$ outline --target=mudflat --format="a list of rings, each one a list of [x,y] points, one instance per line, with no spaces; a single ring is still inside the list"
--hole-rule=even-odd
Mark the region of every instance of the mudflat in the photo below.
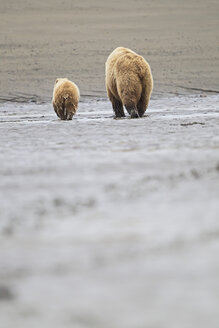
[[[66,1],[50,0],[45,1],[29,0],[22,0],[18,3],[14,0],[0,1],[0,101],[23,101],[29,100],[46,102],[51,100],[54,81],[57,77],[67,77],[77,83],[80,89],[82,97],[106,97],[104,75],[104,64],[109,53],[117,46],[129,47],[145,57],[150,63],[154,79],[154,91],[152,97],[159,97],[166,93],[183,94],[203,91],[207,92],[218,91],[219,79],[216,67],[219,67],[218,46],[218,37],[219,23],[218,19],[219,3],[213,0],[205,1],[186,0],[182,2],[176,0],[136,1],[130,0],[124,1],[112,0],[108,2],[100,0]]]

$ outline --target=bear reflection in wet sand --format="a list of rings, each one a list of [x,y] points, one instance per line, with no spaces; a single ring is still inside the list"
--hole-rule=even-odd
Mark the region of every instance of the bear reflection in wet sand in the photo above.
[[[58,117],[63,120],[72,120],[73,115],[76,113],[80,96],[79,90],[76,84],[66,78],[58,78],[55,82],[53,93],[53,97],[52,104],[53,102],[53,107]]]
[[[123,106],[124,105],[131,118],[135,118],[143,116],[148,106],[153,87],[153,80],[150,67],[146,60],[141,56],[129,49],[121,47],[118,47],[110,54],[106,62],[106,87],[108,96],[112,104],[113,109],[115,113],[115,117],[125,117]]]

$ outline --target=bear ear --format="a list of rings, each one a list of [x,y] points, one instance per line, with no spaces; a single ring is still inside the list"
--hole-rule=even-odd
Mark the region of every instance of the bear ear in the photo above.
[[[59,78],[57,78],[55,82],[55,85],[59,80]]]

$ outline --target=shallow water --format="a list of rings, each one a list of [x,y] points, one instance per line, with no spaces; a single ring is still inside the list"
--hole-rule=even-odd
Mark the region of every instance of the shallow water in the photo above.
[[[0,111],[0,204],[0,306],[1,328],[23,327],[66,327],[143,328],[147,327],[160,328],[219,327],[219,219],[219,95],[204,97],[168,97],[151,101],[147,114],[143,119],[113,119],[111,105],[105,101],[90,101],[80,103],[79,111],[72,121],[59,121],[50,104],[0,104]]]

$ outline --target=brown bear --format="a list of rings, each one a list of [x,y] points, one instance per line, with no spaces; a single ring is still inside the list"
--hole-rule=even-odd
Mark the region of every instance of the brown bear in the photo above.
[[[58,117],[63,120],[72,120],[73,115],[75,114],[78,107],[78,104],[80,96],[79,90],[76,84],[66,78],[57,78],[55,82],[53,93],[53,97],[52,104],[53,102],[53,107]]]
[[[141,56],[129,49],[128,48],[118,47],[110,54],[105,64],[106,72],[106,85],[107,93],[112,105],[116,117],[125,117],[123,106],[123,104],[132,118],[143,116],[147,108],[153,88],[153,80],[150,67],[146,60]]]

